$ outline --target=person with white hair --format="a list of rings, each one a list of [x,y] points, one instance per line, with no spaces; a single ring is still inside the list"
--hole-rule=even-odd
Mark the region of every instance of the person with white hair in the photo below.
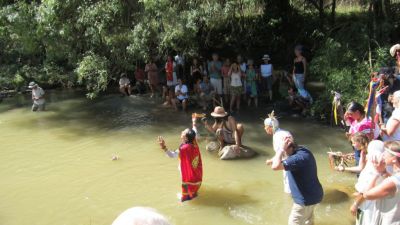
[[[396,44],[394,45],[390,48],[390,52],[391,56],[395,58],[396,62],[395,71],[395,75],[397,75],[397,79],[399,79],[398,77],[400,74],[400,44]]]
[[[38,84],[32,81],[32,82],[29,83],[29,88],[32,89],[32,101],[33,99],[32,111],[38,111],[36,110],[44,111],[45,109],[45,101],[44,97],[45,93],[43,89],[42,88],[38,86]]]
[[[314,224],[314,211],[317,205],[322,201],[324,193],[317,174],[317,166],[315,158],[312,152],[305,147],[297,145],[292,137],[286,137],[281,151],[279,151],[270,164],[273,171],[284,170],[287,172],[289,186],[291,195],[294,202],[291,211],[288,222],[289,225],[299,225]]]
[[[112,225],[171,225],[165,217],[157,212],[157,211],[151,208],[145,207],[135,207],[127,209],[123,212],[113,221]]]
[[[396,91],[393,95],[393,107],[395,108],[392,114],[387,123],[388,124],[381,124],[381,131],[383,134],[383,139],[386,141],[400,141],[400,91]]]
[[[362,195],[368,190],[368,188],[371,184],[371,177],[374,177],[377,172],[374,167],[374,163],[379,163],[384,160],[383,156],[384,150],[384,143],[379,140],[373,140],[368,144],[368,148],[367,161],[365,167],[361,172],[355,187],[356,190],[354,203],[350,206],[350,211],[356,218],[356,224],[361,225],[365,224],[369,224],[372,220],[373,215],[375,208],[375,201],[365,200]],[[383,176],[376,182],[380,183],[383,179]]]
[[[283,151],[284,143],[286,138],[292,138],[292,137],[291,133],[287,131],[280,128],[279,126],[279,122],[275,116],[273,110],[264,121],[264,128],[267,134],[268,135],[273,137],[273,148],[275,152],[274,158],[278,156],[281,151]],[[287,172],[283,170],[284,191],[286,193],[290,194],[290,189],[288,181]],[[272,159],[268,159],[266,162],[267,165],[271,165],[273,161],[273,157]]]

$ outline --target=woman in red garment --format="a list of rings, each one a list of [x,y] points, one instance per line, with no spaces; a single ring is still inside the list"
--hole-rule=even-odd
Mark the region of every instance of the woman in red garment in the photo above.
[[[181,201],[183,202],[197,197],[197,193],[201,185],[203,172],[202,169],[202,163],[200,151],[198,146],[196,142],[196,132],[192,129],[188,128],[181,132],[181,137],[182,143],[178,150],[172,151],[167,148],[163,137],[158,137],[158,141],[161,147],[170,158],[175,158],[179,157],[180,161],[180,165],[179,168],[181,172],[182,178],[182,190]]]

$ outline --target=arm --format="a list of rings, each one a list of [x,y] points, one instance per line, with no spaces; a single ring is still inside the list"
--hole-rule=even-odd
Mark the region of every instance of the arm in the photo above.
[[[391,136],[395,133],[399,126],[400,122],[399,120],[395,119],[393,119],[388,122],[386,127],[385,128],[383,124],[381,130],[389,136]]]
[[[358,166],[350,167],[344,167],[342,171],[345,171],[355,173],[359,173],[365,168],[366,162],[366,153],[363,151],[361,155],[359,164]],[[337,169],[340,170],[340,168]]]
[[[375,187],[377,179],[381,176],[380,175],[376,175],[373,179],[371,183],[371,189],[367,191],[363,195],[364,198],[368,200],[375,200],[379,199],[384,198],[393,194],[396,192],[396,185],[391,181],[387,179],[385,179],[382,183]]]
[[[165,142],[163,137],[159,136],[158,139],[159,144],[162,150],[166,153],[168,157],[173,158],[177,158],[179,155],[179,150],[172,151],[167,149]]]
[[[228,123],[229,121],[230,126],[234,132],[235,141],[237,146],[241,146],[241,138],[239,136],[237,128],[237,124],[234,118],[230,116],[228,119]]]
[[[275,156],[272,159],[271,168],[276,171],[277,170],[284,170],[284,167],[282,163],[282,159],[284,154],[284,151],[279,151],[281,152],[276,152]]]

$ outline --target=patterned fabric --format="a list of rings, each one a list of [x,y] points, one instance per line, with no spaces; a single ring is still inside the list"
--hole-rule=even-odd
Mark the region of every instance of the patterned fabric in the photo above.
[[[236,87],[232,86],[230,87],[231,91],[231,95],[237,95],[235,96],[240,95],[242,94],[242,86]]]
[[[182,177],[182,193],[181,202],[185,201],[190,200],[197,197],[197,193],[201,185],[203,172],[202,167],[202,162],[200,153],[199,149],[197,145],[189,144],[184,144],[180,146],[179,154],[180,160],[180,165]]]

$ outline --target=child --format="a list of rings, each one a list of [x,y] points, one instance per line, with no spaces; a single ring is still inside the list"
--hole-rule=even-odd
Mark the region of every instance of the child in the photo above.
[[[270,59],[270,57],[267,53],[266,55],[264,55],[262,59],[264,63],[261,66],[261,83],[263,93],[265,91],[266,96],[269,96],[269,101],[272,101],[273,99],[272,84],[273,86],[273,75],[272,77],[273,72],[273,68],[272,64],[269,63]]]
[[[367,150],[369,142],[369,139],[367,135],[361,132],[357,132],[352,136],[351,140],[353,147],[360,150],[361,151],[360,156],[360,160],[358,165],[354,167],[344,167],[344,165],[340,165],[336,167],[335,166],[335,170],[342,172],[346,172],[344,171],[355,173],[360,173],[364,168],[366,164],[367,159],[366,161]]]

